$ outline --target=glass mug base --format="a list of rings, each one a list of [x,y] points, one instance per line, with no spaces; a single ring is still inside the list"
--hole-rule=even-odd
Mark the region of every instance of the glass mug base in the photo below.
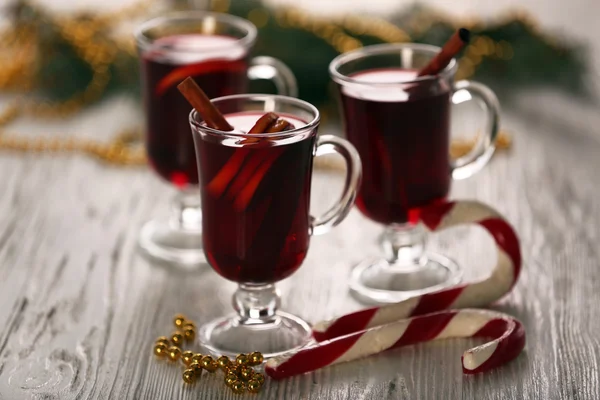
[[[304,346],[311,340],[311,328],[304,320],[288,313],[277,311],[273,319],[267,322],[261,320],[241,319],[239,315],[235,314],[217,319],[202,326],[199,332],[199,344],[216,356],[224,355],[234,358],[239,354],[251,351],[258,351],[262,353],[265,359],[275,357]]]
[[[408,266],[399,267],[380,258],[365,260],[353,268],[350,279],[350,287],[352,295],[362,302],[374,304],[389,303],[396,303],[412,297],[440,290],[458,284],[462,277],[462,272],[457,263],[439,254],[427,252],[425,262],[414,267]]]
[[[162,262],[181,270],[193,270],[207,262],[202,247],[202,234],[201,230],[189,229],[182,229],[173,225],[169,220],[152,220],[145,223],[140,232],[138,244],[141,250],[152,259],[157,261]]]

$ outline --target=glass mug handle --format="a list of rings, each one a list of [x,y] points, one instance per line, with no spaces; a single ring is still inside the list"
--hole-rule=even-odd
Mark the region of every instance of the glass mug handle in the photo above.
[[[456,83],[452,97],[452,104],[458,104],[473,100],[480,100],[487,115],[487,119],[485,128],[486,132],[480,136],[474,147],[468,154],[453,161],[451,167],[453,179],[458,180],[467,178],[475,174],[485,166],[492,156],[495,150],[495,142],[499,127],[499,120],[500,108],[498,100],[494,93],[486,86],[480,83],[463,80]]]
[[[322,215],[318,217],[311,216],[311,235],[320,235],[326,233],[343,221],[351,209],[354,204],[359,186],[362,178],[362,164],[358,153],[354,146],[344,139],[331,135],[324,135],[317,138],[317,143],[315,157],[336,153],[340,155],[344,158],[346,165],[346,178],[342,194],[338,202]]]
[[[293,73],[286,64],[275,58],[267,56],[259,56],[251,59],[247,74],[250,80],[257,80],[262,79],[272,81],[277,90],[278,94],[297,98],[298,92],[297,82]]]

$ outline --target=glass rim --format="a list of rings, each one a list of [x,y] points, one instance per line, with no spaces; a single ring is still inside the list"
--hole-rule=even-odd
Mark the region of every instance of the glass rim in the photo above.
[[[145,34],[148,30],[156,27],[168,22],[179,20],[200,20],[210,16],[220,22],[231,25],[246,31],[245,36],[236,40],[233,44],[247,48],[251,46],[256,41],[257,35],[257,28],[253,23],[243,18],[224,13],[208,11],[175,11],[147,20],[138,25],[134,30],[134,36],[137,42],[138,46],[145,48],[151,46],[155,40],[150,38]],[[205,53],[215,51],[222,52],[223,46],[214,49],[201,49]],[[187,50],[170,49],[175,52],[186,52]]]
[[[339,72],[339,68],[346,63],[353,61],[367,58],[374,55],[380,55],[408,48],[434,55],[438,53],[442,48],[433,45],[414,43],[387,43],[383,44],[372,45],[361,48],[339,55],[332,60],[329,65],[329,73],[331,78],[336,82],[342,85],[384,86],[410,84],[419,83],[436,80],[442,77],[446,78],[455,74],[458,64],[455,58],[451,60],[447,67],[438,74],[439,75],[418,77],[411,80],[394,80],[379,82],[368,82],[357,79]]]
[[[316,128],[320,122],[320,114],[317,108],[310,103],[300,99],[283,95],[269,94],[236,94],[210,99],[213,104],[221,102],[240,99],[253,101],[265,101],[270,100],[282,101],[297,105],[309,109],[314,114],[314,118],[304,126],[277,133],[262,133],[258,134],[238,133],[223,131],[209,127],[198,122],[197,118],[200,114],[193,108],[189,115],[189,123],[193,128],[215,135],[225,137],[252,138],[264,138],[275,139],[290,138]],[[266,113],[270,110],[262,110]]]

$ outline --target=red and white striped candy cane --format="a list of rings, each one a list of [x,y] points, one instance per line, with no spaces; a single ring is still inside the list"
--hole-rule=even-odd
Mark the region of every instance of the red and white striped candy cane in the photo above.
[[[463,372],[468,373],[483,372],[513,359],[520,354],[525,344],[525,331],[519,321],[505,314],[486,310],[462,309],[464,310],[450,310],[409,318],[330,340],[302,349],[291,355],[271,359],[266,363],[265,373],[274,379],[280,379],[312,371],[324,367],[365,357],[385,350],[438,339],[463,337],[493,337],[492,341],[466,351],[462,356]]]
[[[521,268],[521,256],[518,238],[508,222],[497,212],[485,204],[473,201],[455,201],[426,207],[420,211],[419,220],[432,232],[440,231],[455,226],[465,224],[477,224],[485,228],[495,241],[497,252],[497,262],[490,276],[481,281],[469,283],[412,298],[395,304],[371,308],[352,313],[333,320],[318,323],[313,326],[313,337],[319,342],[403,319],[411,316],[420,315],[451,308],[461,308],[485,306],[497,300],[510,291],[516,282]]]

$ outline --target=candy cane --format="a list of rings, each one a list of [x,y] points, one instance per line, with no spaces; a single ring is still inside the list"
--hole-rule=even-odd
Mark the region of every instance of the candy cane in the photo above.
[[[352,313],[333,320],[317,323],[313,328],[313,337],[319,342],[413,316],[453,308],[481,307],[496,301],[511,290],[517,280],[521,266],[521,257],[518,238],[512,228],[496,211],[481,203],[472,201],[457,201],[431,206],[421,210],[419,219],[429,231],[440,231],[458,225],[469,223],[479,224],[493,237],[497,250],[497,262],[490,276],[482,281],[465,284],[412,298],[395,304],[371,308]]]
[[[511,360],[520,354],[525,345],[525,331],[519,321],[505,314],[486,310],[462,309],[464,310],[450,310],[414,317],[340,337],[299,350],[294,354],[271,359],[266,363],[265,373],[274,379],[280,379],[312,371],[327,366],[358,359],[390,349],[418,343],[447,338],[468,337],[490,337],[494,340],[464,352],[462,357],[463,373],[472,374],[488,370]]]

